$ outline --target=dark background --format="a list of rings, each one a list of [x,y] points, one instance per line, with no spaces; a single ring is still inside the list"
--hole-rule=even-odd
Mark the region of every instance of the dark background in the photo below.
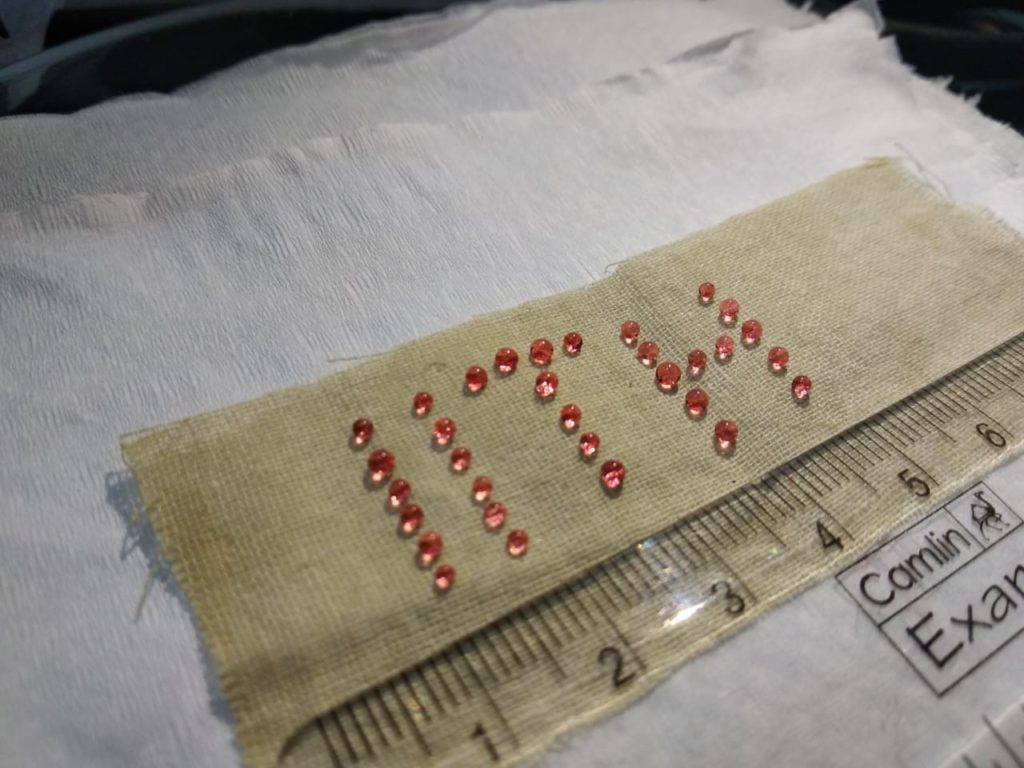
[[[168,92],[215,71],[272,48],[302,43],[370,21],[437,9],[451,4],[453,0],[0,0],[0,115],[41,112],[68,113],[117,95],[142,91]],[[925,77],[950,77],[952,90],[980,98],[980,110],[1024,133],[1024,0],[973,2],[966,0],[884,0],[880,4],[887,34],[894,34],[903,59]],[[824,15],[847,4],[846,0],[813,0],[810,7]]]

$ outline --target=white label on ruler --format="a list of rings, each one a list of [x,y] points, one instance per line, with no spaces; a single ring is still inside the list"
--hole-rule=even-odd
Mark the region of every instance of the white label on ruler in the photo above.
[[[996,545],[1023,525],[1021,519],[984,484],[979,484],[850,566],[836,578],[901,652],[936,693],[941,695],[1024,628],[1024,547]]]

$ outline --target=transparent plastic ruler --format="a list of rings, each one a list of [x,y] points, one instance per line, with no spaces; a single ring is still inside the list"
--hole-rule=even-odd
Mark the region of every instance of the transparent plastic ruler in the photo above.
[[[966,746],[952,755],[941,768],[1019,768],[1024,765],[1024,699],[1010,707],[997,717],[982,715],[980,718],[982,725],[977,736]]]
[[[834,575],[877,547],[882,534],[862,521],[866,509],[886,509],[891,515],[891,531],[923,515],[1020,450],[1024,442],[1024,336],[1019,336],[944,378],[708,506],[633,545],[569,583],[525,605],[320,716],[299,731],[282,754],[283,765],[337,768],[356,765],[507,765],[538,754],[567,729],[625,706],[679,665],[706,650],[812,584]]]

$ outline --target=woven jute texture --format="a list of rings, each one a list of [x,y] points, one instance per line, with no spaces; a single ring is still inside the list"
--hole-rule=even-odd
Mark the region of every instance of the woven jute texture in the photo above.
[[[578,290],[470,321],[318,382],[126,437],[122,445],[166,556],[193,606],[237,723],[238,737],[248,766],[273,765],[289,736],[312,717],[664,526],[834,435],[1024,330],[1023,246],[1016,234],[982,214],[954,207],[920,186],[893,163],[880,159],[686,239],[633,258],[606,279]],[[432,572],[416,567],[414,539],[402,539],[383,492],[366,481],[367,455],[374,448],[389,448],[432,529],[444,536],[443,561],[457,568],[457,583],[445,596],[432,591]],[[682,394],[664,394],[617,336],[624,319],[635,319],[668,359],[681,363],[694,347],[709,352],[709,368],[699,383],[711,396],[710,412],[701,422],[686,418]],[[721,332],[716,302],[728,295],[739,300],[742,318],[757,317],[766,329],[762,343],[719,365],[709,351]],[[538,336],[555,341],[559,392],[551,403],[538,400],[526,348]],[[486,532],[468,487],[476,473],[489,475],[510,516],[502,532]],[[431,424],[442,415],[457,421],[457,444],[472,448],[474,464],[465,476],[450,472],[447,452],[431,447]],[[595,464],[580,459],[575,436],[561,432],[557,411],[571,401],[582,407],[584,428],[600,433],[602,449]],[[740,425],[738,448],[728,459],[713,451],[712,425],[723,417]],[[611,457],[624,462],[628,472],[623,492],[609,496],[598,482],[598,465]],[[491,370],[494,351],[506,344],[520,350],[520,370],[504,379]],[[475,363],[492,371],[487,390],[473,397],[463,392],[463,372]],[[360,450],[349,445],[350,423],[363,415],[377,426],[371,445]],[[791,352],[788,376],[771,376],[766,365],[767,347],[781,343]],[[530,532],[529,554],[514,560],[504,552],[505,533],[513,527]],[[790,378],[804,372],[815,381],[811,402],[797,406],[789,394]],[[426,420],[411,415],[411,396],[420,389],[433,393],[436,404]],[[558,349],[562,336],[573,329],[585,338],[581,355],[569,359]],[[715,307],[700,306],[695,287],[708,279],[718,286]]]

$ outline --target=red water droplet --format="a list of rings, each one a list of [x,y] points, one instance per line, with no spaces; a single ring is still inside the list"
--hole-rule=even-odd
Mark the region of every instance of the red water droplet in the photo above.
[[[386,450],[380,449],[370,454],[368,460],[368,464],[371,480],[375,483],[380,483],[387,479],[393,472],[395,465],[395,460],[392,454]]]
[[[610,460],[603,463],[601,467],[600,474],[602,484],[610,491],[617,491],[623,486],[626,474],[626,470],[623,464],[616,460]]]
[[[631,320],[626,320],[621,327],[620,338],[627,346],[631,346],[635,345],[638,339],[640,328],[639,324],[635,321]]]
[[[469,468],[471,460],[471,452],[468,448],[462,447],[458,447],[453,450],[450,459],[451,469],[458,473],[464,472]]]
[[[546,400],[552,398],[556,393],[558,385],[558,377],[553,373],[549,371],[543,371],[537,375],[535,383],[535,390],[537,394],[541,399]]]
[[[656,343],[649,341],[645,341],[640,343],[637,349],[637,357],[641,364],[648,368],[652,367],[656,364],[660,351],[659,347]]]
[[[437,420],[434,425],[433,430],[433,437],[436,444],[443,447],[449,444],[454,437],[456,432],[456,423],[451,419],[446,417]]]
[[[418,554],[420,563],[422,567],[429,567],[439,557],[442,551],[443,545],[442,539],[440,535],[433,531],[427,531],[420,535],[418,542]]]
[[[715,341],[715,354],[718,360],[723,361],[729,360],[733,355],[735,344],[734,340],[729,335],[722,335]]]
[[[549,364],[552,358],[554,349],[552,344],[548,339],[541,338],[533,341],[530,346],[530,356],[533,363],[539,366],[545,366]]]
[[[581,416],[581,410],[576,404],[567,404],[561,409],[560,416],[562,426],[565,431],[570,432],[576,429],[580,422]]]
[[[492,480],[485,476],[477,476],[472,483],[471,490],[474,501],[482,503],[489,498],[493,488]]]
[[[392,481],[388,489],[388,501],[391,506],[397,508],[402,506],[407,500],[411,493],[411,487],[408,481],[399,478]]]
[[[739,311],[739,304],[735,299],[727,298],[720,303],[720,318],[722,322],[728,325],[732,325],[736,321]]]
[[[518,354],[514,349],[507,347],[498,349],[495,355],[495,367],[501,375],[508,375],[514,372],[517,367],[519,358]]]
[[[465,382],[467,390],[472,393],[476,393],[482,391],[486,386],[488,379],[487,372],[482,368],[478,366],[470,366],[465,373]]]
[[[691,416],[698,417],[702,416],[707,409],[709,402],[709,396],[703,389],[697,388],[688,390],[685,396],[685,405],[686,409]]]
[[[424,513],[421,507],[415,504],[407,504],[402,509],[400,513],[399,529],[402,534],[406,536],[410,536],[416,532],[422,523],[424,517]]]
[[[743,343],[747,346],[753,346],[760,342],[762,335],[762,326],[760,322],[754,319],[748,319],[742,323],[741,330],[741,335]]]
[[[488,529],[495,530],[501,527],[504,523],[507,516],[507,509],[503,503],[497,501],[488,505],[485,509],[483,515],[483,523]]]
[[[793,396],[797,401],[805,401],[809,396],[811,391],[812,385],[811,379],[805,375],[798,375],[793,379],[791,387]]]
[[[704,282],[699,285],[698,290],[698,297],[701,304],[706,305],[710,304],[714,297],[715,291],[715,287],[713,283],[709,282]]]
[[[696,377],[700,376],[706,367],[707,359],[706,353],[696,348],[689,353],[687,359],[689,376]]]
[[[450,565],[445,564],[438,567],[435,572],[434,577],[434,584],[436,589],[440,592],[445,592],[453,586],[455,581],[455,569]]]
[[[769,365],[773,371],[778,372],[785,370],[788,363],[789,355],[788,351],[784,347],[778,346],[774,346],[769,349],[768,354]]]
[[[417,392],[413,398],[413,411],[416,416],[421,417],[428,414],[433,404],[433,396],[428,392]]]
[[[716,423],[714,430],[714,434],[718,449],[722,454],[731,452],[735,446],[738,433],[738,428],[734,422],[727,420],[722,420]]]
[[[583,342],[583,338],[578,332],[568,332],[563,339],[563,348],[567,355],[571,356],[575,356],[579,354],[581,350]]]
[[[579,448],[580,452],[584,458],[591,458],[597,454],[600,444],[600,438],[595,432],[586,432],[581,435],[579,442]]]
[[[657,386],[662,390],[668,392],[674,391],[677,387],[681,374],[681,369],[675,362],[664,362],[658,365],[655,373]]]
[[[353,422],[352,429],[352,440],[355,445],[361,446],[367,443],[372,437],[374,429],[372,422],[368,419],[364,418],[359,418]]]
[[[528,546],[529,539],[527,533],[523,530],[515,529],[509,532],[506,541],[506,549],[508,554],[513,557],[520,557],[526,553]]]

